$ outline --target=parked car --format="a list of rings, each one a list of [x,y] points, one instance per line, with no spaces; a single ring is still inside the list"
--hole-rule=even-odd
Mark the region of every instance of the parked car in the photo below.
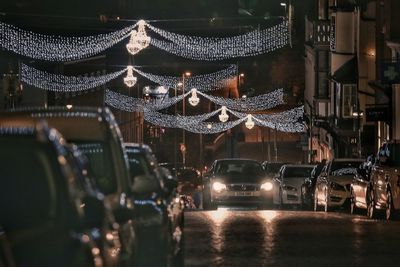
[[[277,176],[274,180],[274,196],[273,201],[275,206],[281,208],[285,205],[294,205],[300,207],[303,205],[302,198],[301,190],[305,182],[305,179],[309,177],[311,173],[315,166],[313,165],[287,164],[282,166]]]
[[[105,248],[110,248],[115,252],[115,256],[118,260],[120,247],[115,243],[107,243],[106,247],[101,243],[107,241],[101,233],[106,233],[110,227],[105,223],[105,209],[102,196],[86,191],[74,173],[73,167],[68,160],[68,154],[64,146],[64,140],[56,130],[47,128],[44,124],[39,124],[36,129],[31,127],[0,127],[0,227],[3,231],[3,244],[7,243],[12,254],[12,258],[17,266],[108,266],[105,260],[107,252]]]
[[[248,204],[255,205],[261,208],[269,208],[272,204],[272,193],[273,185],[272,180],[267,178],[263,169],[260,163],[254,160],[230,158],[232,159],[221,159],[214,161],[209,171],[204,177],[203,190],[203,209],[216,209],[220,205],[241,204],[239,205]]]
[[[375,159],[370,155],[365,162],[361,164],[356,174],[353,179],[351,186],[350,193],[350,213],[353,214],[361,213],[362,211],[366,211],[368,207],[369,196],[368,194],[371,190],[371,175],[372,169],[375,163]]]
[[[119,225],[119,233],[122,246],[122,253],[121,258],[127,264],[133,264],[135,260],[136,245],[135,222],[133,218],[135,210],[132,188],[132,181],[129,172],[129,167],[126,153],[122,146],[122,138],[117,124],[112,114],[108,108],[76,108],[68,109],[64,107],[53,107],[51,108],[27,108],[0,113],[0,126],[4,127],[15,126],[22,126],[33,127],[38,121],[46,120],[49,126],[58,130],[68,142],[77,145],[78,147],[88,159],[89,167],[89,176],[94,178],[98,188],[110,205],[116,220]]]
[[[377,163],[373,166],[371,174],[371,186],[368,195],[369,196],[367,213],[370,218],[376,218],[379,211],[384,211],[385,217],[388,220],[399,217],[400,213],[400,144],[391,142],[383,144],[379,149],[377,156]]]
[[[320,176],[317,179],[314,196],[314,211],[318,210],[320,206],[323,206],[325,212],[329,211],[330,209],[342,207],[346,205],[350,206],[350,194],[351,184],[355,175],[357,175],[357,170],[364,159],[345,159],[334,159],[328,162],[321,172]]]
[[[172,258],[176,256],[180,248],[183,223],[183,206],[177,193],[177,180],[168,172],[164,168],[160,168],[156,159],[150,148],[146,145],[130,143],[125,143],[124,146],[127,152],[130,165],[131,176],[134,180],[133,190],[136,198],[135,202],[137,210],[137,229],[140,254],[140,266],[168,266]]]
[[[313,209],[315,187],[317,179],[320,174],[326,163],[325,161],[322,162],[314,166],[313,170],[311,171],[310,176],[306,178],[304,183],[301,189],[301,193],[302,203],[303,209]]]

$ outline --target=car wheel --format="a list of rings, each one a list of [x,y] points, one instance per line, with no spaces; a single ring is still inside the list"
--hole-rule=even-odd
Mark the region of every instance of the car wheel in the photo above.
[[[377,216],[377,210],[375,206],[374,193],[372,189],[371,188],[368,194],[367,212],[367,217],[369,217],[371,219],[375,219]]]
[[[393,202],[391,190],[389,189],[388,188],[386,199],[387,199],[386,204],[385,216],[386,220],[392,220],[394,216]]]
[[[358,214],[359,209],[358,209],[356,205],[356,201],[355,197],[354,192],[355,191],[351,190],[350,195],[350,213],[354,215],[354,214]]]
[[[319,190],[315,189],[314,198],[314,210],[315,212],[319,211],[318,195],[318,191]]]

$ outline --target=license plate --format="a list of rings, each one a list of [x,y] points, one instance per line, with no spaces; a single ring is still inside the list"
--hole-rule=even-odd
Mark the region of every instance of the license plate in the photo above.
[[[236,191],[232,193],[234,194],[232,195],[237,196],[258,196],[261,194],[258,192],[252,192],[240,191]]]

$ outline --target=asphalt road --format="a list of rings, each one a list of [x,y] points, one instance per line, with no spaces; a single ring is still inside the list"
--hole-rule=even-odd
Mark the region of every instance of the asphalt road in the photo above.
[[[264,266],[365,266],[399,266],[400,258],[400,221],[370,220],[363,216],[352,216],[343,212],[334,212],[330,213],[305,211],[268,211],[225,209],[220,208],[216,211],[195,211],[185,212],[184,245],[184,265],[188,267],[211,266],[239,266],[243,267]]]

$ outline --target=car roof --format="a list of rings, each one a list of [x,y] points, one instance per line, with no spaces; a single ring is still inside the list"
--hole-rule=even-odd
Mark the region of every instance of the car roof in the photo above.
[[[336,158],[338,159],[333,159],[332,162],[361,162],[365,161],[365,159],[357,158]]]
[[[297,168],[313,168],[317,165],[303,164],[285,164],[284,167]]]
[[[252,159],[236,158],[224,158],[222,159],[218,159],[214,161],[218,162],[231,161],[244,161],[242,162],[248,161],[255,162],[261,164],[256,160]]]
[[[108,123],[109,127],[117,129],[117,124],[111,112],[108,108],[80,107],[68,109],[64,107],[51,107],[47,108],[36,107],[26,108],[16,109],[0,113],[0,127],[7,127],[15,126],[20,127],[33,127],[38,122],[45,119],[50,127],[58,129],[67,140],[80,140],[101,141],[107,139],[106,129],[103,124]]]

